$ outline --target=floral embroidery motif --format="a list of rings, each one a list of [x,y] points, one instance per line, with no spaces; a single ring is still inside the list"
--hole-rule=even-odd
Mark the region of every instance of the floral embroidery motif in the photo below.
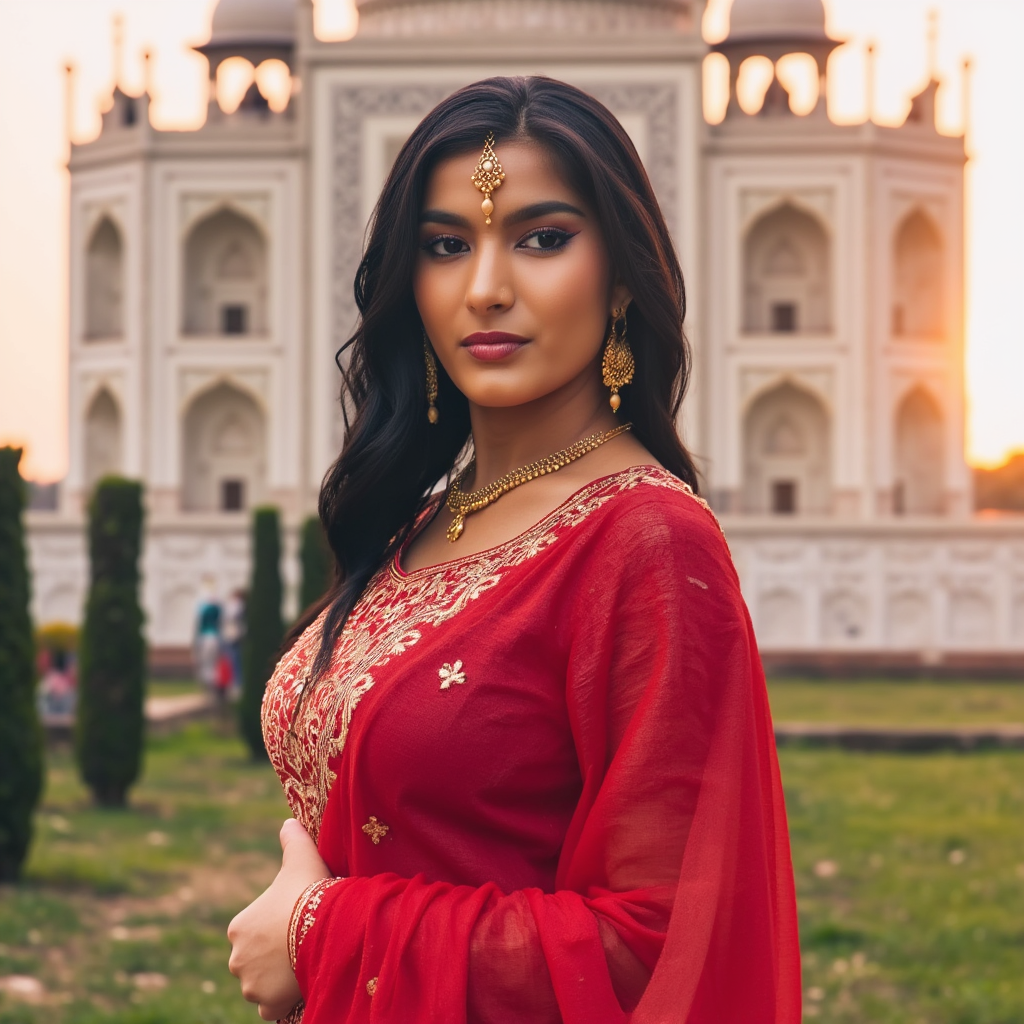
[[[372,998],[376,994],[378,983],[378,977],[373,977],[368,980],[366,984],[366,989],[368,996]]]
[[[316,841],[356,706],[375,683],[374,672],[412,648],[421,638],[423,628],[447,622],[500,582],[507,572],[540,554],[618,495],[644,485],[685,493],[707,508],[685,483],[664,470],[640,465],[592,483],[530,529],[506,544],[408,574],[401,573],[393,562],[376,573],[350,615],[336,645],[329,668],[295,715],[295,708],[310,679],[311,666],[319,646],[326,610],[279,662],[266,689],[261,717],[269,757],[282,783],[291,811]]]
[[[446,663],[438,670],[438,674],[441,681],[440,688],[442,691],[447,690],[454,684],[464,684],[466,681],[466,674],[462,671],[464,663],[460,660],[456,660],[454,664]]]
[[[374,845],[378,845],[383,837],[390,831],[390,827],[379,820],[375,815],[371,815],[368,822],[362,826],[362,830],[369,838]]]

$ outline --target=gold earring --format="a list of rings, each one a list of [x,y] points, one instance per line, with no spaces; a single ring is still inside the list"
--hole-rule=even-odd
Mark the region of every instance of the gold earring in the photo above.
[[[602,363],[602,376],[604,385],[612,390],[609,401],[612,410],[617,413],[622,401],[618,393],[620,389],[632,381],[635,370],[635,361],[626,337],[626,314],[625,307],[614,310],[610,335],[607,340]]]
[[[428,403],[427,417],[431,424],[437,424],[439,417],[439,412],[436,406],[436,402],[438,394],[438,382],[436,362],[425,331],[423,331],[423,338],[424,353],[426,372],[426,391]]]

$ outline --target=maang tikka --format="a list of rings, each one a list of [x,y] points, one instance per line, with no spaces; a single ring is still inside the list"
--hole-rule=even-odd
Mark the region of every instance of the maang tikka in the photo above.
[[[494,132],[489,132],[485,140],[484,148],[471,179],[474,186],[482,192],[484,196],[481,207],[487,225],[491,225],[491,215],[494,210],[494,205],[491,195],[501,184],[505,177],[503,170],[494,150]]]
[[[634,357],[626,337],[626,311],[624,306],[613,311],[611,330],[606,345],[602,362],[602,376],[604,385],[611,390],[609,403],[613,412],[617,412],[621,404],[621,399],[618,393],[620,388],[630,383],[633,378],[635,370]]]

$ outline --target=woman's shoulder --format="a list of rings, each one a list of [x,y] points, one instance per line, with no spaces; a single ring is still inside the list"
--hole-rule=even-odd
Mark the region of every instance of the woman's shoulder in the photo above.
[[[628,571],[691,564],[695,559],[705,563],[713,562],[731,577],[734,573],[731,557],[720,525],[709,504],[686,483],[665,469],[654,466],[636,466],[596,482],[581,504],[589,504],[592,519],[588,549]]]
[[[635,531],[652,534],[659,539],[667,535],[674,541],[707,539],[716,543],[724,543],[721,527],[708,502],[687,483],[660,466],[642,465],[633,467],[592,483],[591,501],[602,514],[596,517],[595,525],[600,533],[620,533]]]

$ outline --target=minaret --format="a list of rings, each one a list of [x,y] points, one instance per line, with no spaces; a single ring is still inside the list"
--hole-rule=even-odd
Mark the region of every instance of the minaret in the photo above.
[[[806,53],[814,58],[818,70],[819,84],[817,111],[824,113],[826,106],[826,78],[828,57],[842,43],[827,33],[825,23],[825,11],[821,0],[735,0],[730,13],[730,33],[725,39],[710,48],[726,56],[730,64],[730,93],[727,116],[744,116],[737,100],[736,88],[740,67],[751,56],[765,56],[774,63],[790,53]],[[777,76],[771,84],[765,98],[764,113],[789,113],[788,95]]]

